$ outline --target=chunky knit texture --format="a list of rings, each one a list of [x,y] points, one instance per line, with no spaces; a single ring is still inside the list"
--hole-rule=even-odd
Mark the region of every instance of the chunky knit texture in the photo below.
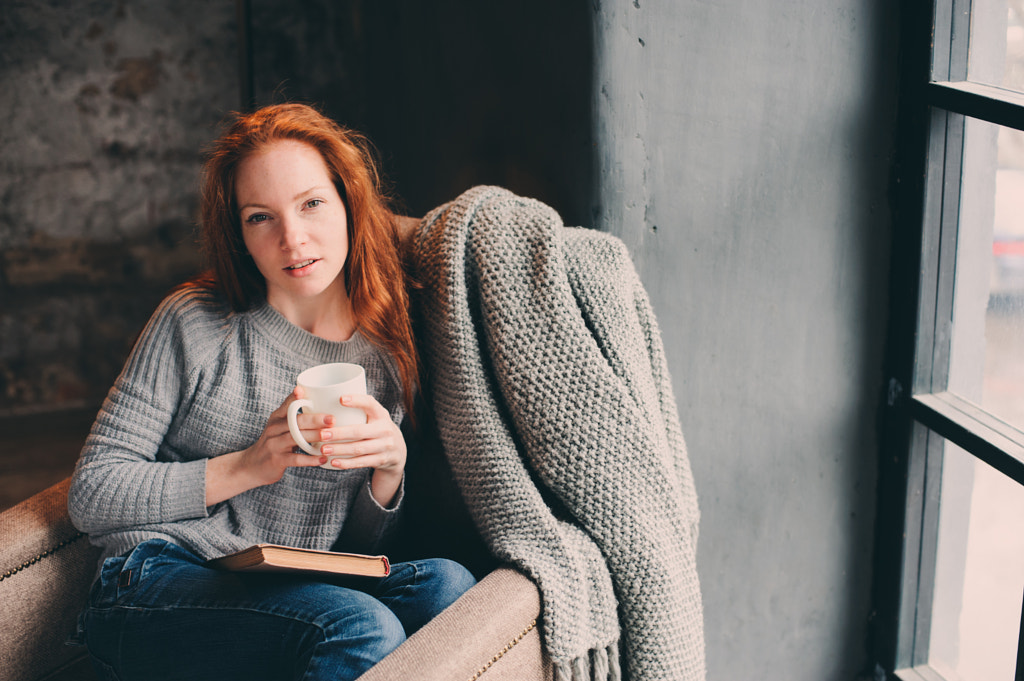
[[[558,679],[702,680],[705,676],[702,604],[695,562],[698,522],[697,500],[660,335],[651,306],[622,242],[606,234],[564,226],[552,208],[496,187],[476,187],[425,217],[415,240],[417,272],[423,283],[424,350],[440,433],[458,485],[479,530],[495,555],[520,567],[536,581],[543,595],[542,631]]]
[[[369,390],[399,423],[403,417],[400,383],[393,361],[357,333],[347,342],[329,342],[294,326],[266,303],[248,313],[234,314],[213,291],[189,286],[169,296],[154,313],[100,411],[77,464],[69,494],[69,511],[74,524],[104,550],[101,559],[123,553],[149,538],[164,538],[209,559],[262,541],[318,549],[372,552],[394,525],[399,504],[392,511],[381,508],[369,493],[369,470],[337,471],[318,468],[291,468],[278,483],[253,489],[207,509],[205,502],[206,463],[211,457],[248,447],[258,439],[270,415],[293,390],[298,373],[309,366],[329,362],[351,362],[365,366]]]

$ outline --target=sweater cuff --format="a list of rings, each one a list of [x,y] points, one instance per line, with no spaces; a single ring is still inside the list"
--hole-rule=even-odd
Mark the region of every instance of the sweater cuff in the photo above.
[[[165,488],[161,517],[164,522],[208,517],[206,502],[206,472],[208,459],[204,458],[192,461],[169,463],[164,482]]]

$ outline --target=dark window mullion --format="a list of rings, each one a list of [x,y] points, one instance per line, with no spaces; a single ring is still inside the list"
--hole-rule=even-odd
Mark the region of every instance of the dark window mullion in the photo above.
[[[937,156],[935,165],[930,164],[929,172],[941,177],[941,188],[937,202],[939,209],[937,216],[925,215],[926,242],[931,243],[933,238],[937,243],[937,251],[930,256],[932,265],[925,275],[934,278],[932,285],[935,291],[931,347],[919,346],[919,353],[932,356],[928,387],[922,391],[921,381],[915,381],[915,392],[934,392],[946,389],[949,377],[953,323],[955,280],[963,162],[965,120],[962,115],[946,111],[943,116],[937,117],[932,129],[935,137],[943,137],[942,156]],[[929,192],[937,188],[929,182]],[[944,122],[944,129],[939,127],[940,121]]]
[[[913,456],[908,459],[906,475],[906,488],[902,549],[902,569],[900,573],[894,667],[912,667],[918,663],[918,618],[922,604],[920,596],[926,591],[920,588],[922,577],[927,578],[928,574],[922,574],[922,547],[929,543],[923,537],[927,504],[928,456]],[[913,452],[927,452],[930,440],[935,439],[928,429],[920,424],[913,424],[909,446]]]
[[[967,76],[969,51],[971,0],[935,0],[933,16],[933,33],[931,63],[931,80],[946,81],[965,80]]]
[[[939,0],[939,8],[929,0],[906,0],[901,3],[903,58],[901,70],[900,116],[896,162],[897,201],[895,211],[889,345],[887,350],[888,406],[882,426],[884,432],[879,475],[879,501],[874,604],[876,612],[873,652],[876,660],[890,673],[900,670],[916,681],[937,677],[926,665],[913,669],[927,649],[917,626],[921,609],[930,603],[934,558],[921,555],[933,543],[922,534],[930,523],[928,492],[935,487],[936,473],[929,469],[928,443],[941,440],[910,416],[910,395],[932,387],[941,236],[935,227],[942,222],[948,112],[928,105],[925,89],[932,79],[948,80],[953,10],[949,2]],[[937,13],[945,13],[945,37],[932,32]]]
[[[945,389],[948,381],[952,333],[955,285],[954,276],[956,262],[965,119],[961,115],[933,107],[929,111],[930,134],[925,167],[919,310],[915,370],[912,392],[916,394]],[[909,451],[904,538],[905,542],[897,664],[928,675],[929,650],[936,563],[944,440],[919,423],[914,426]]]
[[[951,33],[948,39],[950,49],[948,74],[945,80],[955,81],[964,80],[968,77],[972,0],[952,0],[952,20]]]
[[[924,444],[924,470],[923,493],[920,534],[920,555],[918,563],[917,609],[915,623],[913,660],[915,665],[924,665],[929,661],[935,582],[938,553],[940,500],[942,491],[942,470],[944,462],[945,441],[937,433],[929,431]]]
[[[1024,485],[1024,433],[993,416],[980,407],[952,393],[940,393],[916,395],[911,398],[911,413],[916,420],[1020,484]]]
[[[969,81],[939,81],[929,83],[924,90],[928,104],[992,123],[1024,131],[1024,93],[995,86]]]
[[[953,304],[953,272],[955,263],[961,163],[963,147],[963,116],[932,108],[930,112],[930,135],[927,149],[923,206],[921,248],[917,337],[912,393],[928,393],[946,389]]]

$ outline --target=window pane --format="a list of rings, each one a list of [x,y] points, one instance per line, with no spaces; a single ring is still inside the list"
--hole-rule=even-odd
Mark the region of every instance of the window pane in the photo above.
[[[1012,681],[1014,677],[1024,584],[1024,532],[1019,531],[1024,523],[1024,488],[997,471],[947,442],[944,455],[935,584],[928,663],[939,671],[953,670],[955,674],[943,674],[948,678],[960,678],[964,681]]]
[[[1024,430],[1024,317],[1024,209],[1024,132],[1002,127],[998,135],[998,166],[996,171],[991,280],[991,295],[986,317],[986,335],[988,352],[986,356],[982,406],[1007,422]]]
[[[1024,0],[973,0],[971,12],[971,28],[968,76],[970,80],[1024,92]]]
[[[948,389],[978,404],[997,417],[1024,431],[1024,133],[968,118],[964,139],[963,172],[956,260],[955,292]]]

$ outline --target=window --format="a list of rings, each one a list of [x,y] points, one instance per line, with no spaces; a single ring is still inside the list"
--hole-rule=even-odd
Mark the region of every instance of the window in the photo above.
[[[1024,580],[1024,0],[904,0],[902,11],[902,83],[894,192],[896,198],[886,410],[883,418],[873,647],[881,672],[904,681],[1024,681],[1024,647],[1021,643]]]

